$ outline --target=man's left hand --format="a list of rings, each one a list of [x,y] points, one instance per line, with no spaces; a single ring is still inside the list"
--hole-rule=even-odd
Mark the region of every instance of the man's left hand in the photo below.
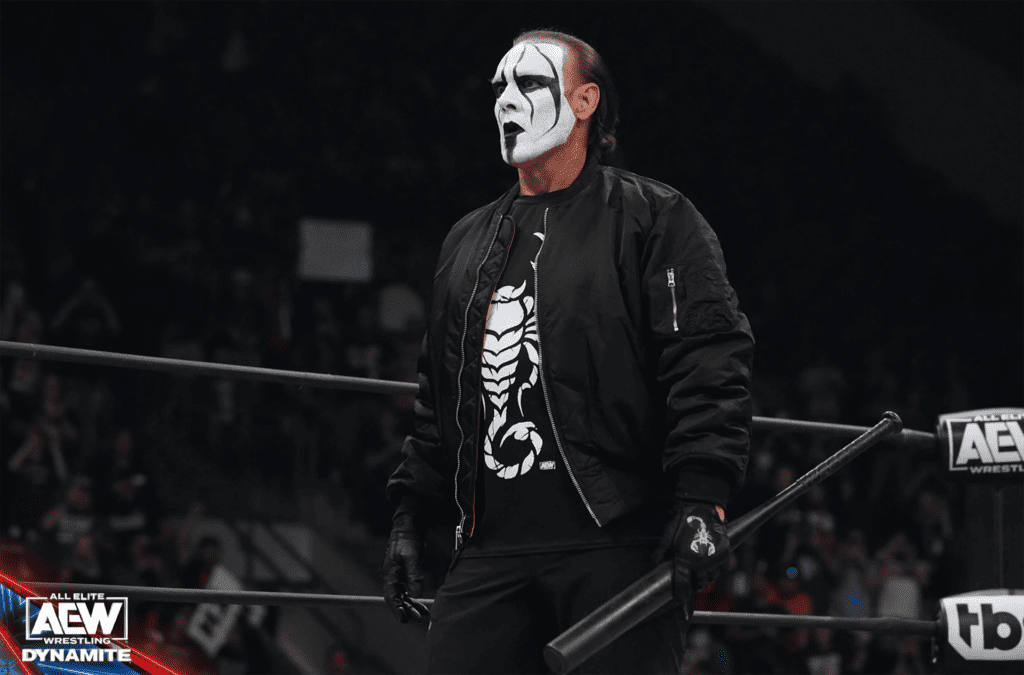
[[[695,595],[714,581],[728,566],[731,547],[724,523],[725,516],[722,508],[708,502],[676,502],[671,519],[653,556],[655,566],[674,555],[673,593],[688,621],[692,615]]]

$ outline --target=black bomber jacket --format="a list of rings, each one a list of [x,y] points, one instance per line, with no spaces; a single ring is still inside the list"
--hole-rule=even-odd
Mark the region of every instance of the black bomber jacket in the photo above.
[[[660,182],[590,161],[571,186],[557,192],[543,213],[544,238],[535,275],[539,363],[543,395],[558,449],[587,510],[599,527],[665,496],[716,503],[725,508],[731,493],[742,483],[748,461],[752,408],[749,392],[754,344],[750,326],[727,279],[725,261],[716,235],[686,196]],[[482,346],[488,307],[510,249],[514,226],[505,214],[519,191],[518,183],[494,202],[463,217],[445,238],[433,281],[429,323],[419,361],[414,428],[403,444],[403,460],[386,485],[386,495],[398,508],[456,523],[456,552],[474,532],[480,420]]]

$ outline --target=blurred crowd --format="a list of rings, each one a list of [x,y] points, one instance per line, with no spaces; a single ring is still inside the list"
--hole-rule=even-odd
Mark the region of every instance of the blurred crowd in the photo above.
[[[377,24],[346,3],[322,3],[304,14],[276,2],[248,11],[229,4],[63,5],[66,14],[33,14],[29,3],[6,3],[3,11],[34,30],[12,31],[5,41],[3,189],[0,213],[0,340],[412,382],[425,319],[424,304],[440,241],[455,218],[487,202],[514,180],[493,154],[489,91],[482,78],[466,75],[448,82],[450,30],[421,30],[434,10],[405,8],[404,21],[437,44],[403,38],[388,7]],[[651,20],[642,39],[692,50],[672,62],[716,54],[714,76],[679,73],[681,86],[661,77],[665,57],[650,49],[651,66],[617,75],[623,92],[642,91],[633,103],[624,95],[623,144],[637,165],[691,194],[721,236],[733,280],[762,348],[755,373],[755,415],[871,425],[893,409],[909,429],[932,430],[937,413],[980,407],[971,396],[1006,390],[999,372],[986,376],[958,340],[977,326],[1014,322],[996,282],[982,292],[949,271],[949,260],[983,260],[1006,243],[977,208],[902,159],[856,84],[844,80],[831,94],[808,88],[692,7],[687,21]],[[220,556],[217,542],[193,536],[192,523],[202,516],[300,518],[341,547],[368,550],[368,570],[378,563],[393,513],[383,489],[411,423],[412,398],[4,357],[0,361],[0,548],[20,579],[203,587]],[[953,585],[953,541],[964,506],[930,453],[875,450],[859,458],[768,523],[736,551],[729,572],[699,597],[698,609],[931,619]],[[693,626],[686,673],[932,673],[927,640],[884,634]],[[296,221],[317,212],[364,218],[376,224],[373,284],[315,284],[295,279]],[[144,650],[209,673],[266,673],[265,633],[274,631],[273,611],[259,630],[242,621],[216,659],[205,658],[187,636],[188,614],[175,604],[133,609],[133,636]],[[774,495],[842,445],[805,435],[755,432],[746,482],[728,507],[733,518]],[[366,672],[355,645],[340,645],[323,663],[326,673]],[[469,64],[493,63],[494,44],[467,39],[457,53]],[[494,18],[466,10],[463,33],[481,32]],[[655,105],[680,86],[697,105]],[[839,297],[865,298],[864,305],[844,304],[856,316],[825,311]],[[958,317],[934,331],[934,316]],[[744,239],[767,231],[763,247]],[[1020,266],[990,265],[1007,276]],[[896,293],[914,302],[881,302]],[[593,39],[614,49],[619,38]],[[385,47],[388,59],[366,59]]]
[[[222,517],[244,517],[252,503],[233,509],[215,496],[262,485],[272,504],[306,504],[306,509],[256,508],[263,517],[304,516],[340,544],[370,545],[389,533],[391,512],[382,488],[396,465],[411,411],[411,397],[362,395],[242,381],[162,375],[152,380],[138,372],[49,361],[0,358],[0,410],[2,414],[0,536],[6,570],[22,580],[204,588],[220,554],[217,540],[190,536],[190,523],[205,513]],[[217,329],[209,334],[189,334],[170,316],[164,326],[149,326],[161,337],[155,352],[167,358],[206,360],[413,382],[423,323],[422,300],[408,287],[394,284],[338,304],[326,296],[314,298],[308,315],[291,327],[296,313],[285,298],[281,303],[245,269],[231,272],[228,298],[205,320]],[[144,352],[123,339],[121,312],[94,279],[88,277],[52,312],[35,304],[31,289],[20,280],[5,281],[0,289],[0,339],[92,349]],[[147,603],[133,608],[132,636],[144,651],[201,672],[266,672],[259,632],[241,621],[216,659],[207,659],[186,634],[190,610]],[[352,673],[351,653],[338,646],[325,668]],[[257,311],[274,317],[266,334],[254,330]],[[356,319],[342,322],[346,310]]]
[[[937,618],[940,598],[951,593],[956,566],[952,550],[959,512],[958,494],[942,478],[934,455],[925,451],[897,452],[875,449],[823,483],[816,484],[791,507],[774,517],[732,555],[729,571],[698,596],[697,610],[865,617]],[[782,629],[746,627],[698,626],[690,630],[687,673],[807,673],[811,675],[837,675],[841,673],[932,673],[930,640],[914,636],[822,629]],[[858,403],[873,414],[866,424],[876,423],[884,410],[895,410],[905,417],[916,414],[906,391],[880,364],[855,375],[830,364],[825,354],[801,370],[791,388],[769,379],[755,384],[755,415],[844,423],[855,417]],[[745,486],[729,506],[733,514],[742,514],[783,490],[841,446],[842,442],[774,432],[756,433]],[[858,399],[857,390],[883,396],[885,400]],[[793,399],[777,396],[789,389]]]
[[[21,578],[134,585],[203,587],[220,554],[215,540],[189,544],[188,525],[204,508],[186,488],[202,474],[204,490],[230,492],[230,485],[261,485],[281,503],[299,503],[312,494],[314,505],[299,514],[343,546],[383,540],[389,531],[391,511],[382,489],[398,461],[401,443],[411,424],[411,398],[348,394],[339,391],[169,375],[156,387],[151,375],[50,361],[0,359],[0,403],[3,415],[3,546],[19,553]],[[956,494],[945,486],[934,458],[926,453],[876,451],[812,490],[735,552],[729,572],[699,596],[698,610],[934,618],[938,600],[949,587],[949,549],[955,529]],[[422,299],[399,283],[374,292],[350,288],[316,297],[304,311],[291,305],[288,281],[255,280],[250,270],[232,269],[222,298],[210,287],[210,315],[190,318],[215,330],[188,332],[173,315],[150,331],[161,337],[155,352],[168,357],[413,381],[423,323]],[[694,626],[690,634],[688,673],[931,673],[929,642],[920,638],[826,630],[790,630]],[[936,411],[920,406],[921,394],[892,375],[881,352],[871,354],[856,374],[841,368],[822,350],[789,380],[767,376],[755,380],[755,415],[870,424],[889,408],[902,414],[909,427],[925,428]],[[0,339],[106,350],[125,345],[123,314],[94,279],[87,278],[52,311],[34,304],[32,289],[16,278],[3,284]],[[746,483],[729,508],[738,515],[782,490],[842,443],[793,433],[756,432]],[[185,635],[188,613],[154,606],[135,612],[140,643],[171,660],[191,659],[216,671],[217,662],[202,656]],[[260,638],[241,622],[220,659],[256,653],[243,645]],[[231,665],[232,672],[259,672],[259,657]],[[351,664],[341,647],[335,661]]]

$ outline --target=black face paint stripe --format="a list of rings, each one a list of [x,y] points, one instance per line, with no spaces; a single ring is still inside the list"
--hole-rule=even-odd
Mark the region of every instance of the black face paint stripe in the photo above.
[[[513,69],[519,65],[525,56],[526,49],[524,48],[523,52],[522,52]]]
[[[554,79],[548,85],[548,89],[552,96],[554,103],[556,114],[555,120],[551,128],[544,133],[548,133],[557,126],[560,116],[561,93],[559,89],[558,80],[558,74],[552,61],[535,46],[538,53],[550,66]]]
[[[517,84],[518,89],[519,78],[517,70],[518,66],[525,56],[526,52],[525,46],[524,49],[513,68],[513,78]],[[529,104],[530,106],[530,123],[532,127],[534,112],[534,106],[531,99],[520,90],[520,92]]]

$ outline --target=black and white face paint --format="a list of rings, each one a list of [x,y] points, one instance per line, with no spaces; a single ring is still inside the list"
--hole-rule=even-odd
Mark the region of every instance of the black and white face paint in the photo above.
[[[502,58],[492,79],[492,86],[496,95],[495,114],[499,129],[502,158],[508,165],[516,165],[535,158],[567,141],[576,121],[566,97],[563,68],[566,58],[565,50],[560,44],[527,42],[516,45]]]

